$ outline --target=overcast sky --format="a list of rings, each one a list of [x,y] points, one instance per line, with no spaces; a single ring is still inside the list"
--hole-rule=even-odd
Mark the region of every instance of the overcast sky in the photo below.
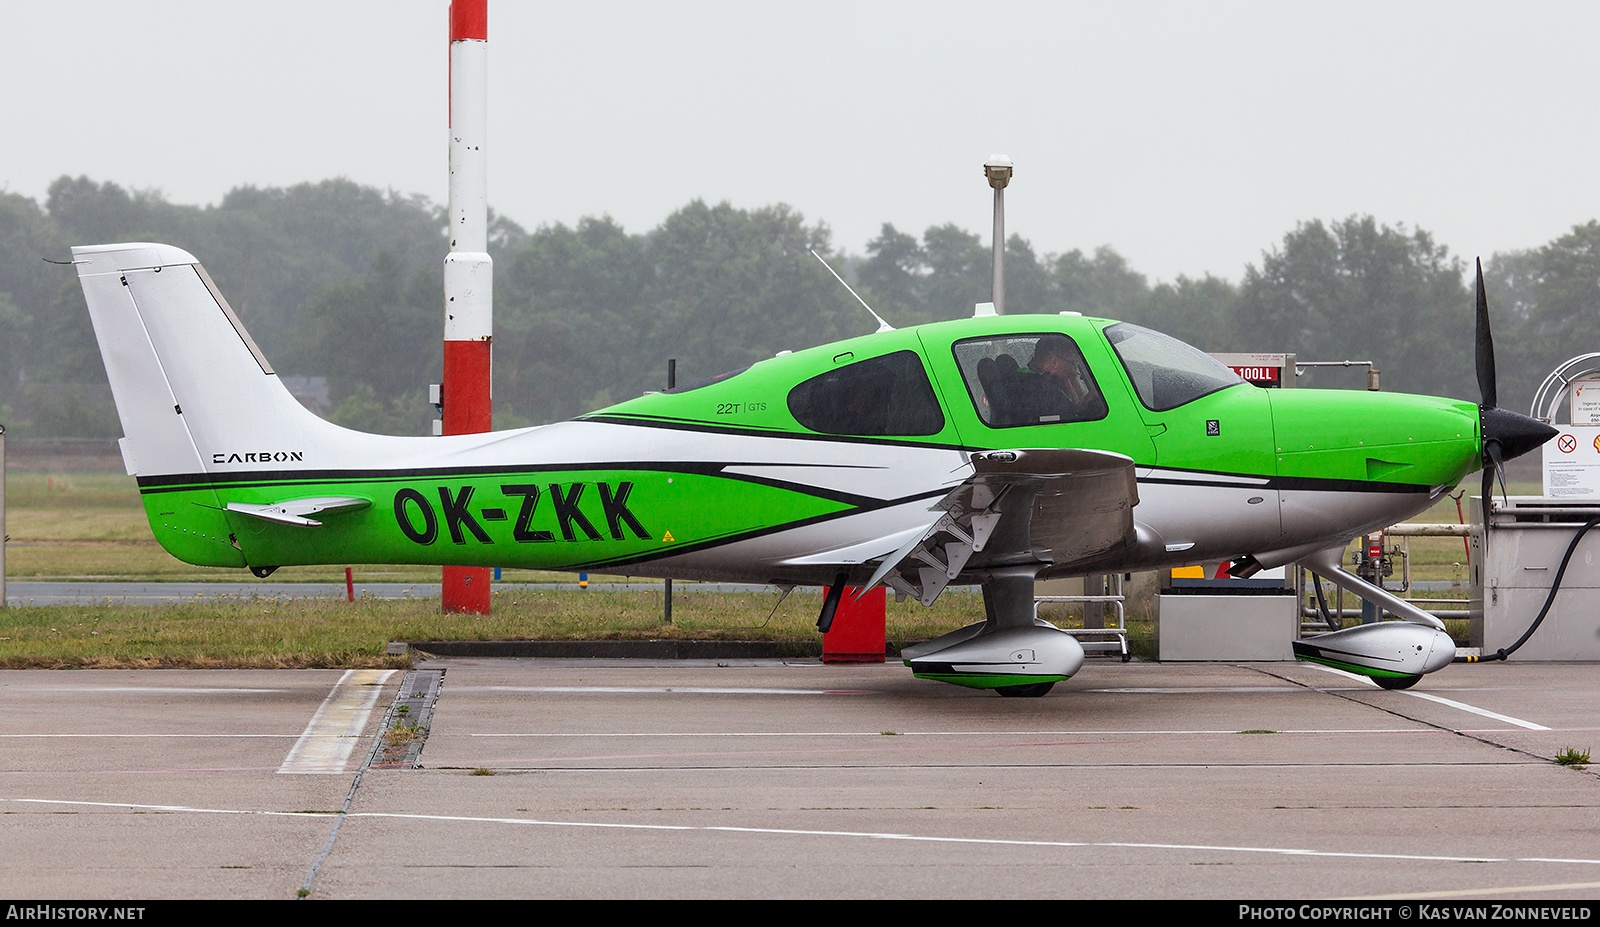
[[[1600,214],[1600,4],[1421,2],[872,2],[490,2],[489,180],[490,205],[528,228],[608,213],[631,232],[644,232],[694,198],[752,208],[783,201],[833,229],[836,246],[858,254],[886,221],[914,234],[949,221],[989,238],[991,198],[980,167],[990,153],[1007,153],[1018,166],[1007,200],[1008,228],[1046,254],[1110,244],[1153,279],[1210,273],[1234,280],[1299,221],[1362,214],[1427,230],[1463,257],[1537,246]],[[446,201],[447,0],[216,2],[0,2],[0,188],[42,200],[49,181],[65,173],[161,191],[175,203],[212,204],[235,185],[280,186],[335,177]],[[204,242],[176,242],[203,258]]]

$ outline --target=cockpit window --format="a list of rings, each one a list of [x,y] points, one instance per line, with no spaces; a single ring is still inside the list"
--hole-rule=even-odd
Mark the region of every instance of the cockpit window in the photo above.
[[[1108,415],[1108,407],[1075,341],[1060,333],[1038,333],[971,339],[958,342],[952,347],[966,386],[981,420],[994,428],[1100,420]]]
[[[929,436],[944,430],[944,417],[918,353],[902,351],[839,367],[800,383],[788,393],[787,404],[796,421],[807,429],[825,434],[867,436]]]
[[[1104,334],[1118,356],[1143,404],[1153,412],[1170,410],[1216,391],[1245,382],[1228,367],[1200,350],[1169,336],[1128,323],[1118,323],[1104,328]]]

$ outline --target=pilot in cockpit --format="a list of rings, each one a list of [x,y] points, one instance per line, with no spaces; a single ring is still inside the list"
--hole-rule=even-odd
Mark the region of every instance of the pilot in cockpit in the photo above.
[[[1067,338],[1046,336],[1039,339],[1027,370],[1038,375],[1038,386],[1033,397],[1040,420],[1080,421],[1097,418],[1104,414],[1103,403],[1080,354]]]

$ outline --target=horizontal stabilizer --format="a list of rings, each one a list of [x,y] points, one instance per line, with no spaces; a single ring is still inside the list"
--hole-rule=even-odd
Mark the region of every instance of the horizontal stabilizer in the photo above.
[[[228,511],[280,524],[304,527],[319,527],[322,523],[309,517],[320,513],[333,514],[365,508],[372,504],[367,499],[355,497],[320,497],[265,504],[233,502],[226,505]]]

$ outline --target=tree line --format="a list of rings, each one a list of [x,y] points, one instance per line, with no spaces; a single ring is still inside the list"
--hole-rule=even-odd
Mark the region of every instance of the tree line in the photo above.
[[[327,378],[331,420],[353,427],[398,434],[427,434],[432,414],[425,388],[440,377],[445,216],[437,203],[338,180],[280,188],[237,187],[212,207],[172,204],[158,194],[66,176],[51,184],[44,201],[0,193],[0,419],[14,436],[116,437],[120,432],[75,274],[64,264],[71,244],[151,240],[179,245],[199,257],[279,373]],[[527,230],[503,216],[491,217],[490,252],[495,261],[495,418],[497,428],[559,420],[664,386],[666,359],[677,358],[679,383],[733,369],[774,354],[869,332],[876,324],[810,255],[814,250],[844,274],[881,315],[897,326],[964,317],[990,294],[991,251],[980,236],[948,224],[913,235],[887,223],[859,256],[834,247],[828,227],[781,205],[746,210],[694,201],[646,232],[630,233],[606,216]],[[1356,216],[1298,224],[1232,281],[1215,276],[1151,282],[1111,247],[1042,255],[1021,235],[1006,240],[1007,312],[1077,312],[1155,327],[1209,351],[1294,352],[1303,360],[1373,360],[1383,371],[1384,389],[1476,399],[1470,267],[1422,230]],[[1544,374],[1568,356],[1600,348],[1600,223],[1590,221],[1541,246],[1484,260],[1494,323],[1502,405],[1523,410]],[[1355,379],[1319,369],[1299,385],[1357,386]]]

